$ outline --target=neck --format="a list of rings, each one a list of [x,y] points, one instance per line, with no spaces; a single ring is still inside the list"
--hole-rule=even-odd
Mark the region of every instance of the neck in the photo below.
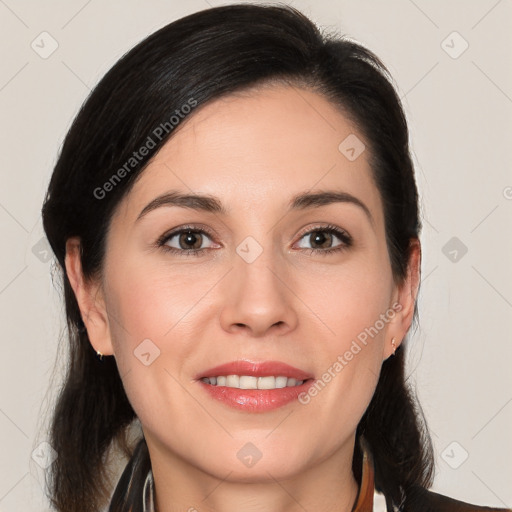
[[[246,512],[301,512],[314,510],[320,512],[351,512],[357,497],[359,488],[352,471],[352,459],[354,448],[353,436],[332,455],[314,466],[310,466],[294,474],[281,475],[286,466],[276,464],[274,469],[262,469],[252,475],[251,480],[234,477],[233,471],[228,470],[218,475],[191,464],[170,451],[163,449],[146,436],[150,454],[154,481],[156,511],[161,512],[195,511],[208,512],[218,511],[227,512],[237,512],[242,509]]]

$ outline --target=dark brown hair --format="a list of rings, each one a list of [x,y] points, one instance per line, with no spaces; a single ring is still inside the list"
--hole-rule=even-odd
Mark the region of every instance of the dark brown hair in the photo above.
[[[66,239],[77,235],[81,239],[83,272],[86,278],[101,276],[106,234],[114,211],[149,161],[174,132],[163,130],[152,149],[128,170],[126,165],[135,150],[144,146],[157,127],[168,126],[172,116],[193,98],[197,108],[222,96],[272,82],[306,87],[324,96],[353,121],[369,146],[371,171],[383,203],[387,244],[395,283],[402,284],[408,269],[411,239],[418,239],[421,226],[413,165],[409,153],[408,130],[404,113],[388,72],[380,60],[366,48],[342,36],[324,34],[304,15],[290,6],[240,4],[207,9],[175,21],[152,34],[121,58],[99,82],[78,113],[65,139],[52,176],[42,210],[45,232],[60,267],[65,300],[70,355],[66,376],[53,413],[49,440],[59,456],[51,467],[50,482],[51,499],[58,512],[94,512],[107,504],[111,493],[104,456],[117,445],[130,457],[132,450],[124,436],[137,416],[126,396],[114,357],[98,360],[83,326],[78,305],[66,274],[64,264]],[[415,487],[430,487],[433,476],[432,444],[420,410],[404,377],[405,339],[395,354],[383,363],[376,391],[356,430],[357,439],[363,434],[370,446],[375,460],[376,489],[385,493],[389,510],[403,502]],[[135,471],[134,488],[118,492],[110,504],[110,512],[130,511],[150,464],[147,446],[142,438],[131,461],[130,471]],[[360,473],[361,453],[356,442],[353,465],[355,475]],[[108,193],[99,192],[109,181]],[[122,179],[111,181],[116,172]]]

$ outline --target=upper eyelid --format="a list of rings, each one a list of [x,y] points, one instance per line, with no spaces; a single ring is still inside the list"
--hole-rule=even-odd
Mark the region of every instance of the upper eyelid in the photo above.
[[[203,233],[207,235],[211,238],[215,237],[215,234],[210,230],[204,227],[200,226],[189,226],[185,225],[185,226],[172,229],[164,233],[158,240],[167,240],[184,232],[190,231],[193,232],[198,232]]]
[[[341,232],[341,233],[347,235],[345,236],[351,237],[351,236],[347,230],[338,226],[330,225],[321,226],[317,226],[313,225],[312,227],[308,227],[301,230],[300,231],[298,236],[302,237],[303,236],[312,232],[326,230],[326,231],[333,230]]]

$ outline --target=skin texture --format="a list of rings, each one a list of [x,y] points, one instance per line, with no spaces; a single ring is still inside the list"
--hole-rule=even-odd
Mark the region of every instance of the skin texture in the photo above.
[[[420,244],[414,244],[407,278],[400,286],[394,282],[386,243],[382,203],[370,171],[367,149],[352,162],[337,147],[350,133],[364,139],[334,105],[310,90],[275,84],[216,100],[193,112],[151,162],[114,213],[108,236],[102,281],[86,281],[82,277],[77,239],[68,239],[66,268],[94,349],[106,355],[114,355],[130,401],[141,422],[152,461],[158,509],[162,512],[179,510],[266,511],[350,511],[359,490],[351,470],[356,428],[374,393],[382,362],[392,355],[391,337],[400,344],[411,324],[419,280]],[[402,308],[306,406],[296,401],[274,411],[255,413],[236,410],[210,398],[195,379],[199,371],[237,359],[282,361],[313,374],[317,380],[346,352],[359,333],[370,327],[397,302]],[[228,211],[227,215],[171,206],[161,207],[136,220],[142,209],[154,198],[169,190],[217,196]],[[154,244],[165,233],[188,224],[211,229],[213,236],[197,234],[197,247],[207,248],[199,257],[168,253]],[[335,190],[348,192],[364,203],[371,213],[372,221],[360,207],[347,202],[288,212],[288,202],[296,193]],[[349,233],[354,243],[340,252],[309,254],[312,247],[321,251],[344,243],[336,236],[316,246],[314,236],[306,232],[332,224]],[[161,354],[147,367],[134,354],[134,350],[147,338],[159,348]],[[250,264],[235,249],[250,235],[264,251]],[[256,464],[247,468],[236,454],[249,441],[263,454]],[[188,246],[177,235],[166,243],[184,251]]]

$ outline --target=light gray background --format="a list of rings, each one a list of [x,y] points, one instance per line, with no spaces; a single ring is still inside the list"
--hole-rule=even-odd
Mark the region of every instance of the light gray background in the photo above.
[[[420,327],[411,340],[408,368],[430,426],[436,451],[437,471],[434,490],[469,502],[512,508],[512,379],[511,374],[512,262],[511,220],[512,210],[511,135],[512,111],[512,6],[510,0],[454,1],[300,0],[289,2],[322,26],[345,33],[374,50],[388,66],[403,97],[409,121],[424,218],[422,280],[420,295]],[[0,362],[0,512],[49,510],[41,489],[44,471],[37,462],[38,445],[45,440],[45,415],[54,397],[60,370],[51,382],[55,359],[62,363],[67,355],[57,346],[64,319],[60,297],[51,282],[51,262],[46,257],[40,214],[44,193],[63,138],[77,110],[93,86],[123,53],[156,29],[184,15],[222,3],[212,0],[178,1],[33,1],[0,0],[0,107],[1,111],[0,192],[0,315],[2,356]],[[466,254],[446,243],[454,236],[468,248]],[[52,47],[47,31],[59,46],[47,59],[39,55]],[[466,41],[469,47],[460,55]]]

